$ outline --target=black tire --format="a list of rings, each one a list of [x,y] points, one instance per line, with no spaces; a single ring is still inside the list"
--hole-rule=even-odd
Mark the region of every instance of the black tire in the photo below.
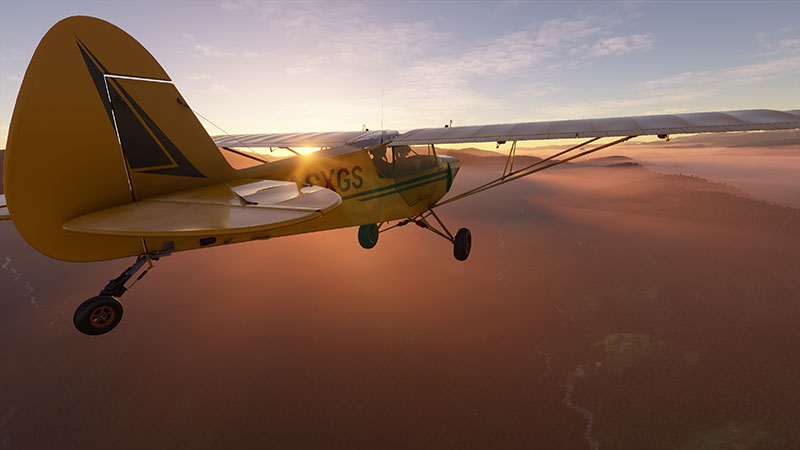
[[[360,245],[365,249],[371,249],[378,243],[379,232],[377,224],[361,225],[358,230],[358,240]]]
[[[82,303],[76,310],[73,318],[73,322],[78,331],[88,335],[102,335],[114,329],[121,320],[123,313],[123,308],[118,299],[112,296],[98,296],[89,299]]]
[[[471,235],[470,231],[466,228],[460,228],[457,233],[454,240],[453,251],[455,259],[462,261],[466,260],[470,253],[472,242]]]

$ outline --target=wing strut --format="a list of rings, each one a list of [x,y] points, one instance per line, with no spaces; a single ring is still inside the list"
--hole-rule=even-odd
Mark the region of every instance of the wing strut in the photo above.
[[[399,222],[396,224],[383,229],[380,229],[383,223],[379,225],[379,233],[383,233],[392,229],[413,223],[422,228],[433,232],[451,242],[453,242],[455,238],[454,236],[445,225],[442,220],[438,217],[432,209],[431,209],[417,216],[408,218]],[[440,231],[426,219],[431,216],[433,216],[440,226],[442,230]]]
[[[532,174],[570,161],[575,159],[632,139],[636,137],[632,135],[604,144],[598,146],[570,156],[560,160],[553,159],[561,156],[597,141],[601,137],[596,137],[550,156],[537,162],[520,169],[513,170],[513,164],[516,147],[516,141],[513,142],[502,175],[498,178],[460,194],[440,202],[433,206],[432,209],[473,195],[509,182]]]
[[[220,147],[223,148],[223,149],[241,156],[257,161],[261,163],[268,163],[268,161],[262,158],[258,157],[253,154],[249,154],[235,149],[230,147]]]

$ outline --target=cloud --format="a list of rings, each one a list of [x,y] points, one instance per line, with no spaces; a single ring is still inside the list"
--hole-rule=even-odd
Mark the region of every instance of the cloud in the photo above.
[[[800,39],[790,35],[800,28],[794,27],[785,27],[777,31],[756,33],[754,37],[762,52],[748,58],[760,60],[716,70],[698,71],[689,71],[676,74],[667,77],[641,82],[637,86],[640,90],[665,92],[676,89],[682,89],[690,86],[696,88],[700,87],[707,90],[719,90],[719,88],[760,83],[784,77],[794,76],[800,72]]]
[[[629,114],[627,111],[635,110],[635,115],[661,114],[685,112],[685,108],[665,108],[665,105],[685,104],[713,94],[706,89],[698,88],[696,89],[684,89],[667,93],[655,93],[651,95],[640,95],[634,98],[580,102],[564,103],[535,107],[530,110],[537,117],[541,117],[545,120],[572,119],[581,118],[606,117]]]
[[[583,55],[598,57],[609,55],[619,55],[636,51],[644,51],[652,49],[652,37],[648,35],[636,34],[628,36],[610,36],[607,28],[592,25],[596,23],[616,23],[613,19],[593,17],[578,19],[554,19],[537,26],[509,33],[483,45],[476,46],[457,58],[440,58],[437,62],[427,61],[425,66],[437,66],[449,80],[463,78],[473,75],[501,75],[532,74],[544,67],[550,70],[560,70],[579,65]],[[566,53],[575,58],[563,58]],[[419,70],[418,66],[410,70]]]
[[[737,85],[754,83],[772,79],[788,75],[795,75],[800,72],[800,56],[793,56],[784,58],[752,64],[744,65],[727,69],[723,71],[716,76],[716,83],[727,85]]]
[[[388,65],[411,55],[419,55],[449,37],[448,33],[437,30],[432,21],[426,20],[407,22],[375,17],[372,9],[365,5],[351,2],[338,3],[332,8],[329,3],[309,2],[281,2],[246,0],[224,1],[220,6],[223,11],[240,16],[256,17],[265,24],[275,39],[283,38],[292,40],[308,50],[302,54],[292,55],[292,64],[284,69],[289,75],[299,75],[326,70],[332,67],[371,67]]]
[[[620,23],[611,18],[587,17],[575,19],[559,18],[502,35],[488,42],[468,48],[460,55],[422,60],[407,67],[398,77],[398,84],[402,87],[392,93],[393,101],[416,113],[416,118],[421,119],[420,110],[436,123],[451,119],[476,123],[490,110],[503,111],[504,99],[511,97],[541,97],[561,91],[562,87],[540,83],[523,83],[520,88],[515,84],[513,90],[501,95],[490,95],[471,88],[477,79],[488,79],[494,84],[513,77],[535,79],[547,72],[561,71],[591,63],[585,58],[619,55],[636,51],[646,51],[652,48],[653,38],[649,35],[614,36],[607,27],[594,25],[598,23],[613,24]]]
[[[574,56],[580,57],[588,54],[593,56],[612,55],[649,50],[652,46],[651,35],[616,36],[609,30],[623,22],[612,17],[559,18],[536,24],[503,35],[491,41],[472,43],[454,40],[452,35],[430,20],[411,21],[381,20],[367,4],[349,2],[337,3],[333,9],[327,3],[309,2],[281,2],[250,0],[226,0],[219,5],[226,13],[257,18],[267,25],[275,35],[298,37],[308,41],[309,51],[304,55],[296,55],[298,62],[284,69],[289,75],[302,75],[333,67],[368,67],[412,61],[411,72],[425,72],[417,64],[436,65],[445,73],[444,78],[450,79],[481,75],[522,73],[547,59],[558,59],[571,49],[578,49]],[[428,55],[428,50],[453,47],[463,49],[454,56],[447,54]],[[226,56],[231,53],[203,47],[204,54]],[[500,6],[508,8],[514,4]]]
[[[685,72],[667,77],[639,83],[637,87],[647,90],[666,90],[690,86],[699,86],[703,85],[712,87],[741,85],[757,83],[800,72],[800,56],[788,56],[782,58],[732,67],[716,71]]]
[[[800,50],[800,39],[781,39],[777,44],[779,49],[784,50]]]
[[[211,84],[211,89],[215,92],[228,95],[233,94],[234,94],[234,91],[225,85],[221,83],[217,82],[215,82]]]
[[[228,95],[235,95],[235,91],[222,82],[218,80],[210,74],[202,73],[191,73],[182,77],[191,81],[200,82],[207,82],[207,85],[211,91],[216,93]]]
[[[229,51],[224,51],[209,45],[201,45],[199,44],[194,47],[197,56],[215,58],[231,58],[235,57],[246,58],[257,58],[263,56],[263,54],[250,51],[237,52]]]
[[[187,75],[186,74],[186,79],[195,81],[204,80],[208,80],[213,78],[211,75],[207,74],[200,74],[195,73]]]
[[[800,39],[797,35],[800,27],[784,27],[776,31],[756,33],[754,38],[758,42],[760,47],[763,51],[760,56],[769,56],[793,54],[800,53]]]
[[[646,51],[652,49],[653,45],[652,35],[648,34],[636,34],[628,36],[619,36],[601,39],[591,48],[589,52],[592,56],[599,57],[610,55],[622,55],[628,53],[639,51]]]
[[[208,57],[228,57],[235,56],[235,53],[231,52],[220,51],[214,47],[206,45],[195,45],[194,48],[199,56]]]
[[[534,116],[548,119],[596,117],[633,114],[637,115],[686,112],[687,106],[708,103],[712,98],[715,105],[724,104],[733,98],[732,104],[736,104],[735,97],[731,97],[728,93],[735,92],[738,86],[753,85],[779,79],[789,79],[800,72],[800,40],[788,35],[793,29],[788,29],[779,32],[759,33],[754,36],[762,52],[754,55],[743,55],[749,62],[713,70],[686,71],[659,78],[643,81],[636,84],[633,92],[628,92],[634,97],[609,100],[562,103],[536,106],[530,110]],[[632,35],[625,37],[601,38],[594,45],[577,50],[593,56],[609,56],[650,49],[653,41],[650,35]],[[532,90],[538,88],[534,83]],[[718,100],[721,95],[725,100]]]
[[[535,97],[542,96],[551,95],[563,91],[564,87],[560,86],[548,85],[544,83],[534,82],[522,86],[522,87],[518,92],[519,95],[523,95]]]
[[[542,98],[565,89],[550,83],[534,83],[529,80],[555,77],[557,73],[587,66],[599,59],[653,50],[654,38],[651,34],[620,33],[618,29],[625,22],[614,15],[588,15],[581,17],[563,17],[534,23],[490,37],[481,32],[470,33],[452,29],[444,19],[405,20],[378,16],[380,11],[369,4],[345,2],[332,7],[326,3],[309,2],[291,3],[250,0],[226,0],[219,5],[224,13],[261,21],[274,40],[291,43],[285,48],[302,48],[301,52],[277,57],[289,63],[282,67],[284,74],[292,78],[325,75],[325,83],[346,85],[349,79],[362,79],[364,73],[382,82],[369,84],[365,89],[385,88],[385,122],[399,128],[417,126],[421,123],[442,124],[452,119],[461,124],[482,122],[487,115],[504,116],[507,103],[522,98]],[[211,47],[203,49],[208,53],[226,55],[230,52]],[[511,89],[489,92],[484,87],[505,85]],[[518,6],[512,3],[498,6],[508,13]],[[352,106],[360,101],[351,95],[347,104]]]
[[[18,61],[23,59],[23,53],[14,49],[9,50],[3,50],[0,54],[0,61],[5,62]]]
[[[316,33],[337,24],[351,22],[358,19],[363,12],[363,7],[353,2],[338,2],[335,8],[324,2],[305,1],[300,2],[245,0],[226,0],[219,5],[223,11],[237,15],[244,15],[256,17],[275,31],[300,32]]]

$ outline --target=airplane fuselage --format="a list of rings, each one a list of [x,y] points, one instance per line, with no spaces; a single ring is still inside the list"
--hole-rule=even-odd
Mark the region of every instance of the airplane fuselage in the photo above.
[[[361,148],[345,145],[245,169],[239,170],[240,176],[248,178],[282,180],[325,187],[338,193],[342,198],[342,204],[329,214],[301,226],[303,232],[308,232],[385,222],[416,216],[427,210],[447,193],[459,168],[458,159],[448,156],[437,156],[431,147],[430,154],[396,157],[400,152],[382,144],[373,147]],[[279,229],[271,230],[266,235],[253,238],[274,237],[298,233],[296,225],[288,234]],[[391,155],[389,162],[375,155],[381,154],[384,149]]]

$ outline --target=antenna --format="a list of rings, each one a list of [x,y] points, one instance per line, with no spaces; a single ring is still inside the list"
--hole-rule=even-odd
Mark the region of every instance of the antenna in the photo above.
[[[381,130],[384,130],[384,91],[385,90],[381,89]]]

